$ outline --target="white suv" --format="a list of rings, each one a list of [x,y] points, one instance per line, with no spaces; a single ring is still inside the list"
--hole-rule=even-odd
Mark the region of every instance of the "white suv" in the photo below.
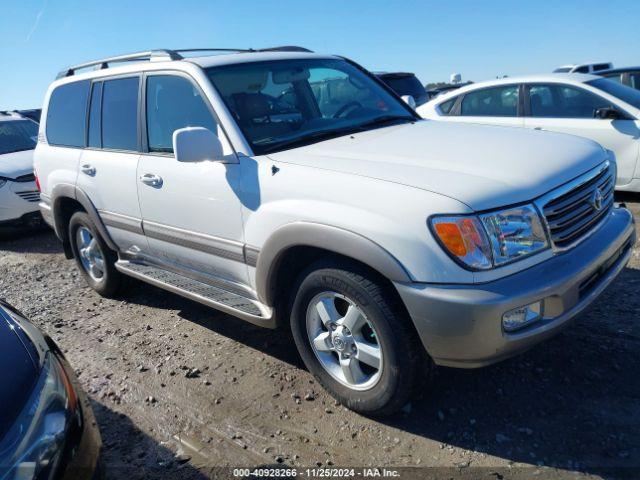
[[[39,198],[39,193],[35,183],[35,177],[33,171],[33,152],[37,144],[38,127],[37,123],[16,113],[0,112],[0,228],[9,227],[38,225],[41,220],[38,206]]]
[[[419,377],[434,364],[468,368],[485,365],[515,354],[552,335],[590,304],[626,265],[636,236],[631,213],[613,204],[614,163],[597,143],[565,135],[424,121],[372,74],[347,59],[286,48],[186,58],[186,52],[163,50],[97,61],[64,71],[46,95],[35,167],[42,189],[41,210],[93,288],[103,295],[114,295],[124,273],[265,327],[289,326],[305,364],[327,390],[348,407],[364,413],[386,414],[403,407]],[[95,65],[100,69],[86,73],[77,70]]]

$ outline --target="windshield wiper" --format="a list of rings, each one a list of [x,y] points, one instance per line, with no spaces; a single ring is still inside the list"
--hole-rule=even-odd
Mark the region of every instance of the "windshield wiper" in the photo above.
[[[358,130],[365,131],[368,127],[381,126],[400,121],[405,121],[412,122],[417,120],[413,116],[403,115],[384,115],[372,119],[364,123],[357,125]]]
[[[360,124],[351,125],[335,129],[313,132],[298,138],[279,141],[271,143],[262,143],[267,147],[268,153],[281,149],[307,145],[316,142],[330,139],[359,132],[365,131],[372,127],[381,126],[400,121],[416,121],[414,117],[406,115],[383,115]],[[262,141],[265,142],[267,138]]]
[[[305,135],[301,137],[279,141],[264,145],[268,147],[268,151],[271,152],[275,150],[286,148],[306,145],[313,142],[325,140],[342,136],[358,131],[357,127],[352,126],[336,129],[314,132]]]

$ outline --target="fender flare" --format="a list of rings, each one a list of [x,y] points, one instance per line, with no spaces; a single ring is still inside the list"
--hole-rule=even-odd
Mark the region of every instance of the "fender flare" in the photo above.
[[[269,306],[274,304],[272,284],[284,253],[290,248],[300,246],[316,247],[357,260],[377,271],[388,279],[394,282],[410,282],[411,278],[409,274],[399,261],[388,251],[373,241],[357,233],[337,227],[323,224],[304,222],[293,222],[285,225],[277,229],[265,242],[257,258],[255,278],[257,295],[259,299]]]
[[[60,184],[55,186],[52,192],[51,199],[52,212],[54,221],[54,229],[56,234],[63,242],[68,241],[66,227],[64,224],[62,213],[60,206],[62,199],[69,198],[75,200],[82,206],[91,219],[99,233],[109,248],[118,252],[118,248],[110,236],[106,228],[95,207],[87,194],[82,189],[70,184]]]

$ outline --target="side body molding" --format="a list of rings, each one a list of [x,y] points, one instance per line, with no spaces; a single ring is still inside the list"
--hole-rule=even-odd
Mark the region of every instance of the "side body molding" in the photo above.
[[[267,305],[273,305],[273,290],[272,285],[284,254],[289,248],[301,246],[315,247],[346,256],[362,262],[380,273],[393,282],[410,282],[411,278],[399,261],[389,252],[381,246],[369,239],[351,231],[336,227],[322,224],[306,222],[293,222],[277,229],[266,241],[259,253],[256,266],[256,292],[259,299]]]
[[[51,197],[51,202],[55,232],[59,239],[66,245],[68,244],[67,233],[64,223],[63,213],[61,206],[62,202],[66,197],[75,200],[80,203],[89,216],[107,245],[112,250],[117,251],[118,248],[110,236],[106,228],[95,207],[88,196],[82,189],[70,184],[59,184],[54,187]]]

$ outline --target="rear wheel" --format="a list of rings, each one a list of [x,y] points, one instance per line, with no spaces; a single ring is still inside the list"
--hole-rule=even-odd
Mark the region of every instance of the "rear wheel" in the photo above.
[[[101,295],[108,297],[113,296],[121,286],[122,276],[116,269],[117,254],[108,248],[100,236],[89,216],[84,212],[76,212],[71,218],[69,224],[69,237],[73,253],[77,264],[88,284]]]
[[[421,356],[420,344],[409,320],[394,296],[383,282],[359,265],[337,260],[317,263],[302,275],[292,308],[291,327],[296,344],[306,366],[327,391],[347,407],[364,414],[379,415],[391,414],[403,407],[408,400],[416,383]]]

